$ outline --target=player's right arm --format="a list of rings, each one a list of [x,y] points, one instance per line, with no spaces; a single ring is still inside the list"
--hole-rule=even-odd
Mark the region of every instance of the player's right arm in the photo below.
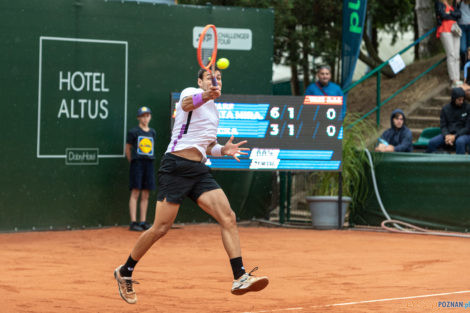
[[[181,106],[183,110],[183,111],[188,112],[193,110],[200,106],[200,104],[196,103],[197,99],[197,94],[191,94],[193,95],[184,96],[183,94],[183,99],[181,102]],[[220,97],[221,93],[220,87],[218,86],[211,86],[209,89],[202,92],[202,103],[206,103],[207,101],[216,99],[216,98]]]

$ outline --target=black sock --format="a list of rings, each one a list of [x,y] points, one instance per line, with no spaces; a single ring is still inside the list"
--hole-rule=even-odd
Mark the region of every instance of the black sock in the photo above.
[[[135,261],[129,254],[129,257],[126,263],[121,267],[120,272],[121,276],[126,277],[131,277],[133,272],[134,268],[138,261]]]
[[[230,263],[232,268],[234,279],[236,280],[246,273],[243,264],[242,257],[238,257],[236,258],[230,259]]]

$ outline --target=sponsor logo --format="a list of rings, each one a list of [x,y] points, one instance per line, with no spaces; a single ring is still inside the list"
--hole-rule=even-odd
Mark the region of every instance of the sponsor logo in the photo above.
[[[137,153],[140,155],[147,155],[152,156],[153,154],[153,138],[151,137],[139,136],[138,138],[138,142]]]

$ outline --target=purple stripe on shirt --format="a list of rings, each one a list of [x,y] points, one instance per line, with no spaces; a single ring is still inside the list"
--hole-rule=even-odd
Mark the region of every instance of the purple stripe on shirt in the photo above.
[[[179,139],[181,139],[183,134],[185,130],[186,124],[182,124],[182,126],[180,130],[180,132],[177,138],[177,139],[174,140],[173,145],[171,151],[172,152],[174,152],[176,146]]]

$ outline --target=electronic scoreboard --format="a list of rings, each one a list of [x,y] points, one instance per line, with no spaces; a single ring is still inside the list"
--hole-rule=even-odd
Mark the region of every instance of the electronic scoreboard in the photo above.
[[[219,113],[220,120],[217,132],[218,142],[223,145],[233,134],[235,143],[246,139],[248,143],[242,146],[250,148],[249,155],[239,155],[240,163],[231,157],[217,157],[209,156],[206,164],[213,169],[238,170],[269,170],[292,171],[342,171],[342,142],[343,132],[341,114],[343,97],[329,96],[280,96],[258,95],[235,95],[225,94],[215,100]],[[172,93],[172,127],[174,119],[175,105],[179,100],[180,93]]]

